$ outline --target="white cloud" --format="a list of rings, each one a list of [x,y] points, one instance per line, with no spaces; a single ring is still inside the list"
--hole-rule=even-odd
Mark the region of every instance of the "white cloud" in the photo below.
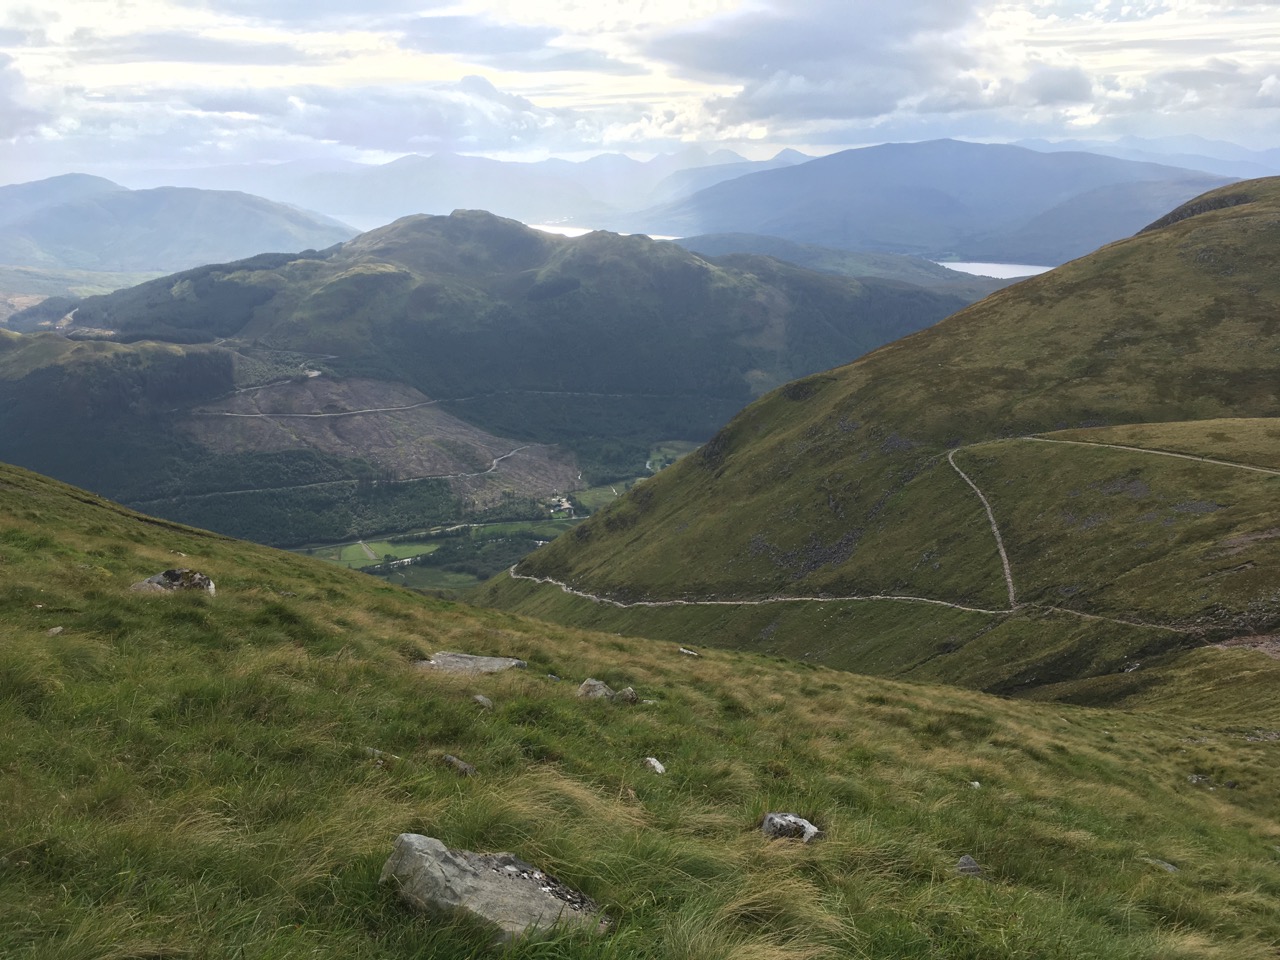
[[[760,145],[761,154],[787,145],[828,147],[906,138],[1062,136],[1087,126],[1099,135],[1201,133],[1273,146],[1280,133],[1280,0],[1235,3],[1228,0],[640,0],[368,0],[358,7],[347,0],[64,0],[57,4],[0,9],[0,133],[12,143],[0,161],[56,162],[87,167],[100,158],[163,157],[190,163],[328,153],[346,156],[446,149],[514,155],[626,148],[643,152],[693,140]]]

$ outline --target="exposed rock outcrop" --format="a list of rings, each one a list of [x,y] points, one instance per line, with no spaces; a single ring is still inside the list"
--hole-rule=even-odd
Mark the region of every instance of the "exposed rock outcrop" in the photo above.
[[[403,834],[396,838],[394,850],[385,864],[379,882],[396,884],[401,898],[419,909],[459,909],[497,925],[503,939],[510,940],[560,924],[602,932],[609,926],[597,903],[509,853],[485,854],[449,849],[440,840],[416,834]]]

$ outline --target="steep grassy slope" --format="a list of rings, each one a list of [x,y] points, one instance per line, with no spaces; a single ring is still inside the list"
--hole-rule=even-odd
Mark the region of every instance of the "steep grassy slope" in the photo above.
[[[426,599],[337,568],[145,517],[18,469],[0,468],[0,952],[8,957],[416,958],[788,960],[857,957],[1087,958],[1269,958],[1280,938],[1279,774],[1280,664],[1249,651],[1201,651],[1193,671],[1166,672],[1139,712],[1035,704],[882,680],[741,653],[680,654],[675,646],[588,633]],[[596,941],[566,935],[497,952],[485,932],[454,918],[414,916],[375,880],[399,832],[419,831],[476,851],[511,850],[597,898],[617,924]],[[525,657],[529,669],[499,676],[459,678],[423,673],[411,661],[442,649]],[[127,585],[177,563],[210,573],[218,596],[144,596]],[[826,831],[811,845],[762,839],[755,826],[766,810],[800,812]],[[634,687],[653,704],[631,706],[577,700],[573,687],[587,675]],[[475,764],[479,775],[461,779],[441,759],[447,752]],[[955,875],[962,854],[982,864],[982,880]],[[662,759],[665,776],[644,769],[645,755]],[[495,701],[491,713],[472,702],[478,692]]]
[[[168,516],[276,544],[337,540],[440,523],[502,506],[509,495],[534,512],[532,500],[641,474],[653,444],[665,440],[703,441],[753,397],[799,375],[820,370],[934,322],[965,303],[958,297],[902,284],[822,275],[757,256],[714,263],[669,244],[599,232],[570,241],[474,210],[445,217],[411,217],[326,251],[265,255],[173,275],[106,296],[51,303],[13,318],[12,326],[123,344],[154,340],[194,345],[225,358],[233,379],[184,403],[141,411],[132,400],[94,410],[99,422],[111,421],[112,442],[54,446],[49,422],[62,400],[46,395],[48,372],[29,362],[29,373],[0,382],[0,392],[25,404],[0,411],[0,444],[17,461]],[[78,367],[63,362],[58,380],[74,381]],[[7,440],[21,431],[37,436],[37,445]],[[360,481],[383,482],[375,497]],[[138,346],[138,365],[152,348]]]
[[[1280,310],[1280,280],[1273,267],[1280,244],[1280,182],[1268,179],[1224,188],[1155,229],[1005,290],[930,329],[889,346],[849,366],[795,382],[753,404],[701,450],[519,566],[521,575],[553,579],[613,600],[759,600],[776,597],[906,597],[978,608],[979,614],[932,605],[906,614],[907,600],[860,600],[855,607],[920,620],[887,663],[862,638],[858,614],[824,632],[823,658],[859,669],[916,672],[1002,690],[1077,678],[1226,634],[1275,630],[1280,606],[1262,571],[1276,565],[1274,526],[1278,475],[1127,450],[1008,438],[1104,423],[1174,421],[1191,448],[1225,460],[1267,446],[1273,425],[1251,428],[1247,450],[1216,424],[1193,425],[1208,418],[1280,417],[1274,338]],[[754,647],[761,631],[778,650],[815,649],[802,620],[770,626],[749,610],[721,641]],[[691,607],[630,610],[628,629],[676,631]],[[490,599],[521,606],[549,589],[526,582],[500,587]],[[575,622],[620,616],[589,600],[565,598]],[[1043,641],[1075,617],[1068,642]]]

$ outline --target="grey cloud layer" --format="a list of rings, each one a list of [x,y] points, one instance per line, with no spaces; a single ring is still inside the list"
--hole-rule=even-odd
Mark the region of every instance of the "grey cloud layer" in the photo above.
[[[0,13],[0,51],[38,50],[29,60],[0,57],[0,137],[35,155],[178,155],[223,160],[336,152],[529,151],[564,152],[597,149],[669,149],[675,142],[764,135],[770,144],[838,145],[940,136],[1006,137],[1070,135],[1070,120],[1086,115],[1092,135],[1197,131],[1228,138],[1236,128],[1280,138],[1280,38],[1256,27],[1280,11],[1280,1],[1235,4],[1226,0],[1028,0],[1023,9],[1040,18],[1025,36],[993,32],[991,11],[1014,0],[750,0],[735,11],[683,26],[600,33],[478,15],[456,0],[200,0],[175,0],[174,19],[113,38],[80,30],[64,43],[48,39],[67,34],[67,7],[14,8]],[[163,63],[161,82],[83,90],[46,67],[59,54],[69,64]],[[414,56],[434,71],[453,57],[452,82],[382,80],[376,51],[394,51],[395,76],[412,75]],[[244,65],[246,77],[268,77],[259,88],[220,85],[231,70],[200,70],[201,65]],[[223,15],[217,33],[197,34],[195,9]],[[1192,14],[1181,20],[1179,10],[1210,17],[1214,30],[1196,35]],[[494,70],[518,97],[470,74]],[[42,85],[18,73],[29,63],[46,66]],[[361,34],[347,55],[339,38],[347,30]],[[615,77],[645,75],[643,84],[613,85]],[[345,73],[324,68],[344,62]]]
[[[740,83],[742,92],[714,103],[727,122],[765,121],[781,117],[842,119],[875,116],[891,111],[909,97],[949,83],[975,62],[969,48],[947,37],[973,20],[978,4],[973,0],[926,0],[889,4],[873,0],[817,0],[809,4],[759,7],[653,38],[644,49],[648,55],[668,63],[684,75]]]
[[[253,137],[272,131],[283,138],[392,152],[473,151],[507,150],[553,143],[570,150],[583,140],[599,137],[599,129],[575,111],[542,109],[528,99],[502,92],[482,78],[472,76],[455,83],[407,88],[369,87],[342,89],[312,86],[280,90],[241,89],[208,91],[175,89],[164,92],[161,103],[204,114],[203,123],[224,138]],[[157,120],[170,110],[156,107]]]
[[[12,58],[4,54],[0,54],[0,138],[14,137],[28,133],[50,118],[47,114],[30,106],[27,101],[27,91],[24,79],[18,70],[14,68]]]

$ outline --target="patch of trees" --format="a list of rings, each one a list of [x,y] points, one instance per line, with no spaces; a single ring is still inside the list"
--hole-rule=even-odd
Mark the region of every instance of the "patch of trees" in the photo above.
[[[403,484],[381,485],[362,491],[353,480],[323,486],[185,498],[149,507],[151,511],[172,519],[236,537],[287,548],[317,542],[336,542],[379,535],[387,532],[446,523],[458,517],[460,506],[445,480],[434,480]]]

